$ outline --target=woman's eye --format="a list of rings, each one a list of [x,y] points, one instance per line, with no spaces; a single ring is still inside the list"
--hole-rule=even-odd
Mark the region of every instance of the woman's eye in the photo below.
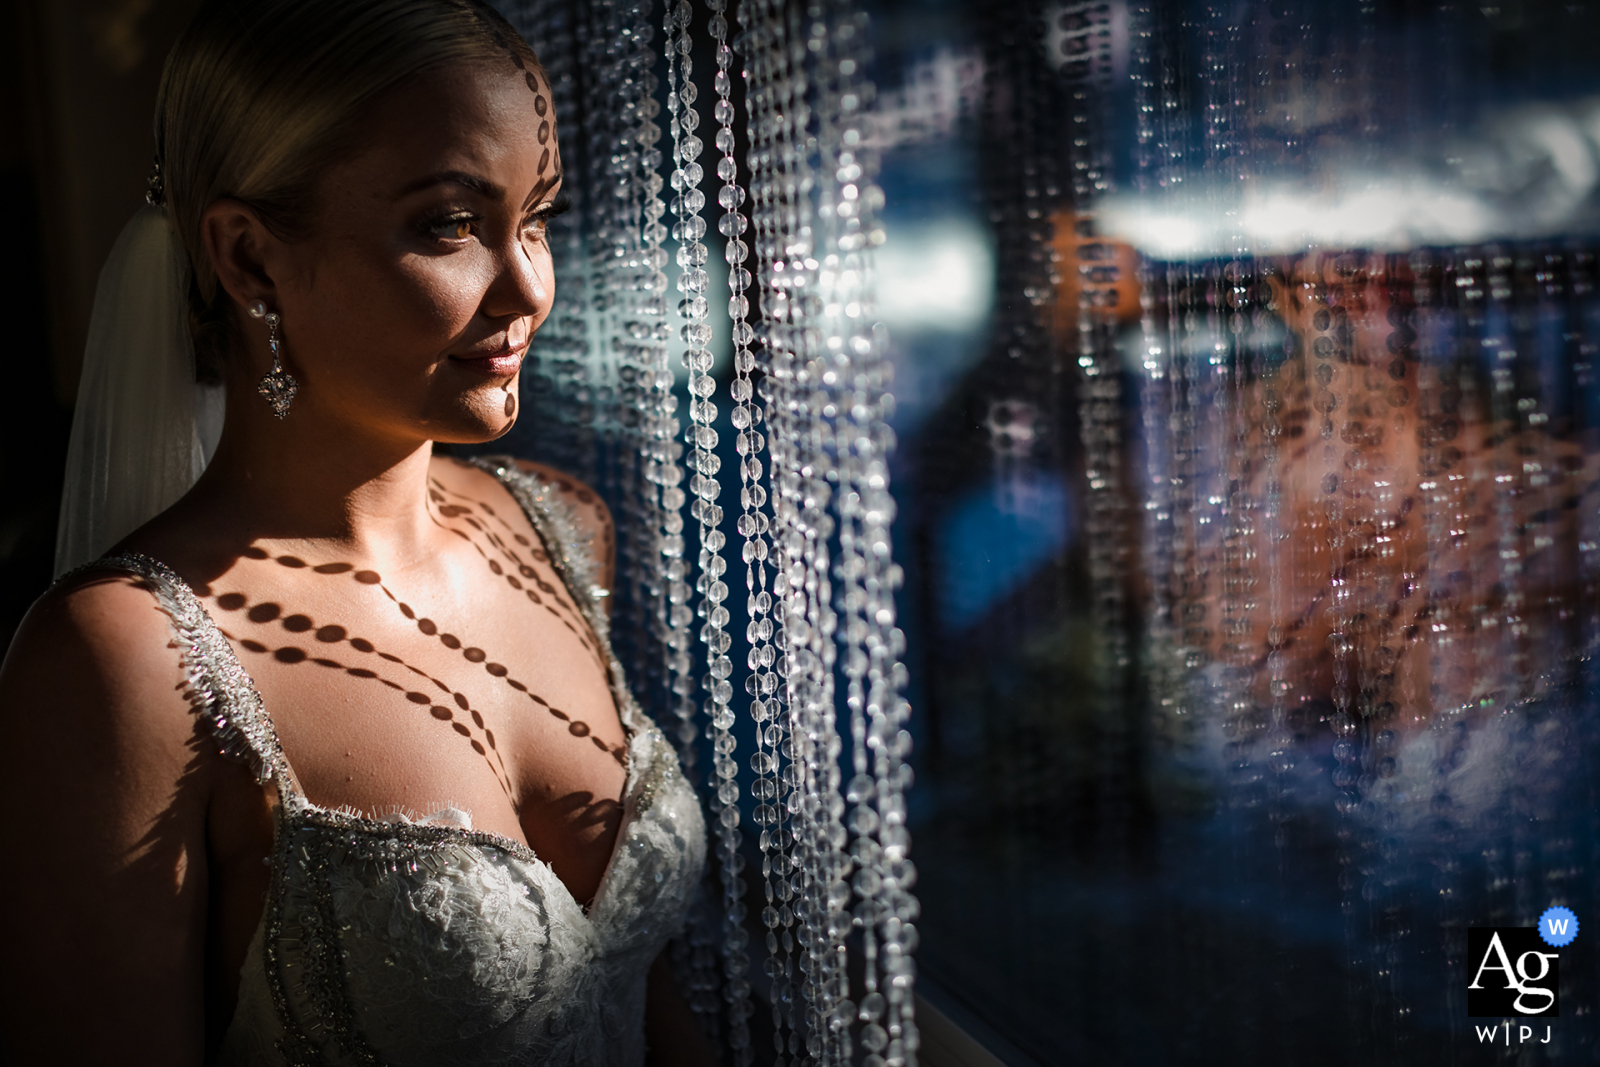
[[[437,239],[447,241],[463,241],[472,236],[474,232],[476,221],[475,217],[462,215],[447,217],[433,222],[426,227],[427,233]]]
[[[530,231],[536,239],[543,239],[546,235],[550,221],[556,216],[569,209],[571,202],[570,196],[564,193],[553,201],[538,208],[524,224],[524,229]]]

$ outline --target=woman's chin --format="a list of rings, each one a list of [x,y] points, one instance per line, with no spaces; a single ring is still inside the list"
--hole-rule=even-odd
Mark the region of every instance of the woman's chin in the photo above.
[[[432,439],[441,443],[470,445],[493,441],[507,434],[516,423],[520,410],[517,388],[517,379],[513,378],[508,384],[473,391],[460,397],[445,416],[431,420]]]

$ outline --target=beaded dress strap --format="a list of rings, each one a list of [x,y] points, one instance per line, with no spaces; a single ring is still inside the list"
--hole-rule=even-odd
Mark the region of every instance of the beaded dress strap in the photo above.
[[[498,455],[474,458],[469,462],[494,476],[506,486],[533,526],[551,557],[551,562],[588,621],[598,629],[606,627],[606,617],[597,607],[608,592],[599,585],[599,569],[591,549],[592,537],[583,532],[569,503],[560,497],[555,488],[532,473],[521,470],[511,456]]]
[[[514,457],[504,455],[473,457],[469,462],[497,478],[507,488],[532,525],[548,553],[552,565],[597,638],[610,671],[612,687],[626,729],[630,734],[644,728],[648,721],[635,702],[609,640],[609,618],[600,606],[610,592],[599,584],[600,570],[591,548],[592,539],[579,524],[571,504],[560,496],[554,486],[517,466]]]
[[[259,784],[275,783],[282,803],[294,809],[302,797],[259,693],[234,651],[189,585],[173,569],[146,555],[129,552],[92,561],[58,578],[58,584],[95,570],[114,570],[135,574],[151,588],[168,620],[180,651],[185,677],[184,693],[196,711],[205,718],[223,755],[250,766]]]

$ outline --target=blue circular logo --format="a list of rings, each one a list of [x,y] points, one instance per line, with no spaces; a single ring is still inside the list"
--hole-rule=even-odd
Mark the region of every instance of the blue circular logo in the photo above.
[[[1554,906],[1547,909],[1538,920],[1538,933],[1547,944],[1553,947],[1564,947],[1573,941],[1578,932],[1579,924],[1575,914],[1569,909],[1563,906]]]

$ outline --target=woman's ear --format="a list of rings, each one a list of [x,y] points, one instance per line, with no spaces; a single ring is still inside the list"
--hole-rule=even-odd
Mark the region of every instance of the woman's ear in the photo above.
[[[273,308],[277,306],[275,287],[267,267],[283,242],[270,232],[253,208],[238,199],[224,198],[210,204],[203,213],[200,223],[201,242],[223,289],[243,308],[258,300]]]

